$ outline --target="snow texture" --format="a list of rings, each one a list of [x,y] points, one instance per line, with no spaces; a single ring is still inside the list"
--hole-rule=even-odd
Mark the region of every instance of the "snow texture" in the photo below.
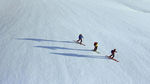
[[[0,0],[0,84],[150,84],[150,18],[150,0]],[[116,62],[107,58],[106,55],[110,55],[110,51],[115,48],[117,49],[117,53],[115,57],[120,62]],[[79,34],[83,34],[84,37],[83,42],[86,46],[83,46],[75,43],[73,40],[77,40]],[[90,51],[94,48],[93,43],[98,41],[99,45],[98,50],[100,54]]]

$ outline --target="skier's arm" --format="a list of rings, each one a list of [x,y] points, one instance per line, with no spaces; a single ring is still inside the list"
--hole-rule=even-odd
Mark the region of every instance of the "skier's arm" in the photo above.
[[[82,38],[84,38],[83,35]]]

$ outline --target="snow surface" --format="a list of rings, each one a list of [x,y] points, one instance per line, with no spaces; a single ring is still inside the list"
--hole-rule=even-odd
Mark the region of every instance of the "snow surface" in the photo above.
[[[150,84],[150,4],[150,0],[0,0],[0,67],[0,84]],[[121,62],[116,62],[105,57],[106,55],[110,55],[110,50],[116,48],[118,52],[115,58]],[[77,40],[80,33],[82,33],[84,37],[83,42],[87,46],[84,46],[74,43],[73,40]],[[93,48],[93,44],[95,41],[99,42],[98,52],[100,50],[100,54],[91,51]]]

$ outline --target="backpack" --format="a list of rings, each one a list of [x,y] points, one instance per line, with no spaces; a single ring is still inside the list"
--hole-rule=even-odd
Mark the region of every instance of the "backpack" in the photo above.
[[[111,53],[114,53],[114,50],[111,50]]]
[[[115,50],[111,50],[111,53],[115,53],[116,51]]]

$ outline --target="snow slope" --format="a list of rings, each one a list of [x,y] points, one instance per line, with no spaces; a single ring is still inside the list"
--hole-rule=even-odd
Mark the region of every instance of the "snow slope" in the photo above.
[[[71,0],[13,0],[0,0],[0,67],[0,84],[149,84],[150,82],[150,63],[149,59],[150,49],[150,34],[149,36],[150,31],[149,27],[150,21],[150,0],[143,0],[139,1],[135,0]],[[111,49],[116,48],[118,52],[115,58],[121,62],[116,62],[112,60],[107,59],[105,56],[110,54]],[[73,40],[77,40],[80,33],[82,33],[84,37],[83,43],[87,46],[82,46],[73,42]],[[100,54],[91,51],[93,48],[93,42],[99,41],[99,46],[98,51],[100,51]]]

